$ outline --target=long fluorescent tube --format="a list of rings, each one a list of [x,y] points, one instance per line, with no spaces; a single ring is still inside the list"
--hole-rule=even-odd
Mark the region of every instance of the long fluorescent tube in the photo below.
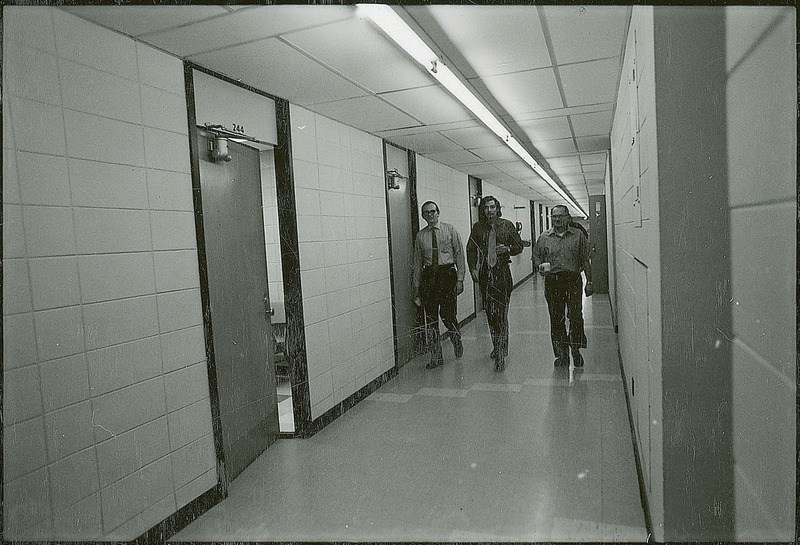
[[[458,78],[398,14],[390,6],[383,4],[357,4],[358,11],[370,19],[438,81],[458,100],[474,114],[567,202],[584,217],[589,217],[559,186],[541,166],[486,107]]]

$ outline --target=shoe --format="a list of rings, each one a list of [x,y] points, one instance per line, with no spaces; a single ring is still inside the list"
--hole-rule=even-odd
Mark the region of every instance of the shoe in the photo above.
[[[584,365],[584,361],[582,356],[580,352],[576,350],[572,352],[572,356],[574,364],[576,368],[585,366]]]
[[[570,363],[569,352],[565,351],[561,351],[560,353],[554,362],[555,367],[567,366],[568,367]]]
[[[505,358],[503,357],[498,359],[495,363],[494,370],[498,372],[500,372],[504,371],[505,367]]]
[[[454,352],[456,359],[461,358],[463,354],[463,344],[460,338],[456,339],[455,337],[453,341]]]
[[[439,359],[433,359],[426,365],[426,369],[433,369],[443,365],[444,362],[442,358],[437,358]]]

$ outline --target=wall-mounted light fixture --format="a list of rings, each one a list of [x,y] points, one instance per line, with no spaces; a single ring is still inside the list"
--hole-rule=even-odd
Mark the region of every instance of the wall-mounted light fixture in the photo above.
[[[232,157],[229,150],[229,142],[242,143],[258,149],[265,149],[265,146],[272,147],[272,144],[255,138],[239,132],[233,131],[224,127],[223,125],[206,123],[203,128],[210,136],[208,143],[208,150],[211,157],[215,162],[222,161],[226,162],[231,161]]]
[[[384,4],[357,4],[359,11],[375,23],[380,28],[477,117],[527,164],[568,203],[584,217],[589,217],[578,204],[564,192],[554,180],[493,114],[466,86],[400,16],[392,7]]]
[[[387,178],[387,188],[390,190],[397,190],[401,189],[399,181],[401,179],[407,179],[406,177],[401,175],[396,169],[391,169],[386,172]]]
[[[212,139],[209,139],[209,150],[214,161],[216,162],[223,161],[227,162],[231,161],[231,156],[229,150],[227,138],[220,136],[216,136]]]

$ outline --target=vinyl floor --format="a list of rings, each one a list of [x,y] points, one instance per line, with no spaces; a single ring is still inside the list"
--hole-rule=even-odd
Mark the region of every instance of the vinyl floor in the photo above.
[[[280,439],[231,483],[228,497],[173,537],[171,541],[325,541],[370,542],[381,541],[476,542],[645,542],[646,531],[609,301],[605,294],[583,299],[588,348],[584,350],[585,368],[554,368],[543,282],[533,277],[513,291],[509,313],[511,336],[506,371],[496,373],[489,357],[491,342],[483,312],[463,328],[464,356],[456,361],[449,341],[444,341],[445,366],[426,371],[427,355],[408,362],[392,380],[309,439]]]

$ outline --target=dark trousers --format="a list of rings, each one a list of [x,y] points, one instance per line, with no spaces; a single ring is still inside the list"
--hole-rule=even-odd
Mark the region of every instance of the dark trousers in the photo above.
[[[484,307],[495,353],[504,356],[508,355],[508,339],[509,335],[508,308],[511,291],[513,286],[511,274],[508,264],[498,264],[491,268],[486,265],[482,271],[479,279]]]
[[[425,323],[428,348],[435,358],[442,358],[439,328],[439,317],[450,332],[452,341],[460,340],[460,331],[456,315],[457,311],[457,295],[456,291],[457,273],[455,266],[449,265],[435,267],[427,267],[423,269],[420,279],[420,295],[425,312]]]
[[[547,302],[550,317],[551,339],[555,357],[561,357],[568,356],[568,347],[574,350],[587,347],[587,341],[584,331],[584,323],[582,313],[582,291],[583,285],[580,273],[568,272],[546,274],[545,281],[545,297]],[[565,318],[569,318],[569,332],[567,332],[565,325]]]

